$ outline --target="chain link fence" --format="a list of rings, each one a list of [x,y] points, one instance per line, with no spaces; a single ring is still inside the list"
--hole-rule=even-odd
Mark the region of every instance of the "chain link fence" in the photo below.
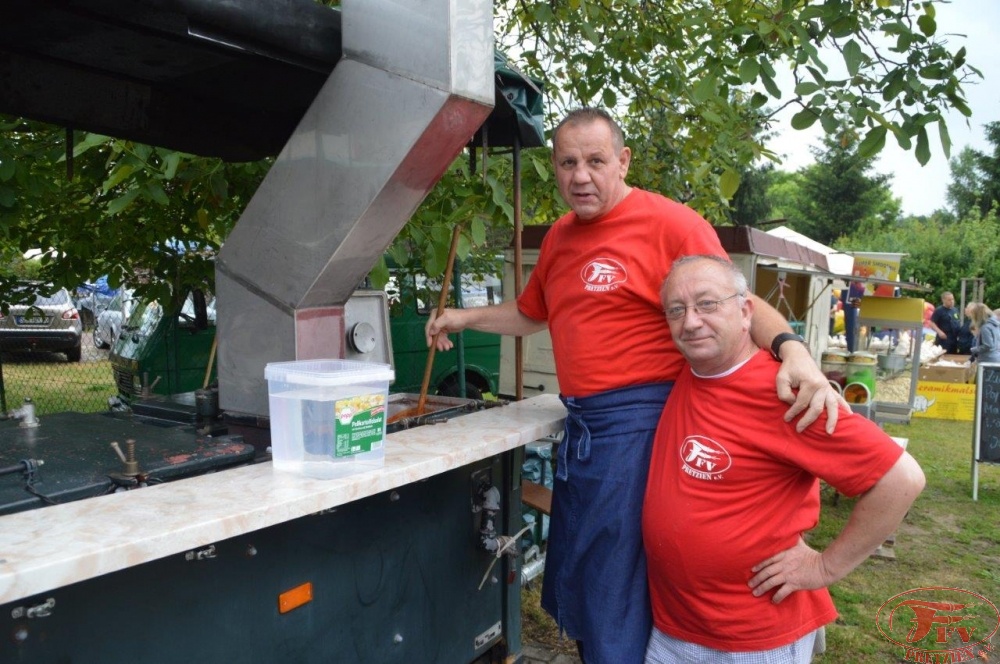
[[[92,327],[84,328],[81,358],[79,362],[69,361],[63,352],[29,352],[0,350],[0,410],[7,413],[20,407],[26,399],[31,399],[38,415],[63,411],[90,412],[107,410],[109,398],[118,394],[109,358],[109,350],[95,347]]]

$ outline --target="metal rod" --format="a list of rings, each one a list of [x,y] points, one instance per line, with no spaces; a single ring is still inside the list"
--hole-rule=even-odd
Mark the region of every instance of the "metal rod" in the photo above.
[[[522,267],[523,263],[522,250],[521,184],[520,137],[515,131],[513,145],[514,210],[514,279],[515,299],[521,294],[523,286]],[[523,362],[524,358],[523,337],[517,336],[515,340],[515,397],[517,401],[523,399]]]

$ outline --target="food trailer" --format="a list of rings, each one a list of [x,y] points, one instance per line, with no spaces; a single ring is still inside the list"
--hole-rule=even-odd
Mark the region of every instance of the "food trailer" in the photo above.
[[[27,403],[0,425],[0,662],[467,662],[520,660],[520,575],[514,535],[520,526],[520,466],[523,445],[560,430],[564,410],[551,394],[493,408],[461,398],[431,404],[426,415],[401,419],[386,435],[381,466],[323,480],[275,470],[269,460],[269,400],[264,368],[276,362],[338,358],[384,364],[392,359],[384,330],[385,300],[355,289],[441,174],[489,117],[495,100],[491,2],[483,0],[432,0],[415,5],[345,0],[337,10],[307,0],[14,0],[0,9],[0,111],[190,152],[236,160],[278,157],[217,259],[218,389],[148,403],[128,413],[38,414]],[[389,402],[386,420],[407,405]]]

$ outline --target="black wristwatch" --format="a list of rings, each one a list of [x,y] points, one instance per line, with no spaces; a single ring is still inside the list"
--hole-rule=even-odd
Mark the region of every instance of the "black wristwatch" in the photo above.
[[[796,341],[806,346],[806,343],[802,336],[794,333],[784,332],[775,336],[770,346],[770,350],[773,357],[780,362],[781,358],[779,354],[780,347],[787,341]]]

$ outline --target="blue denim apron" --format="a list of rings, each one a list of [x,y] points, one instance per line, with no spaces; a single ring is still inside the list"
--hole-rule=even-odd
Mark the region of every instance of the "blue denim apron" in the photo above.
[[[654,433],[673,382],[621,388],[582,398],[562,397],[567,410],[564,439],[559,447],[541,603],[570,638],[581,642],[585,664],[642,664],[652,624],[641,530],[641,514]]]

